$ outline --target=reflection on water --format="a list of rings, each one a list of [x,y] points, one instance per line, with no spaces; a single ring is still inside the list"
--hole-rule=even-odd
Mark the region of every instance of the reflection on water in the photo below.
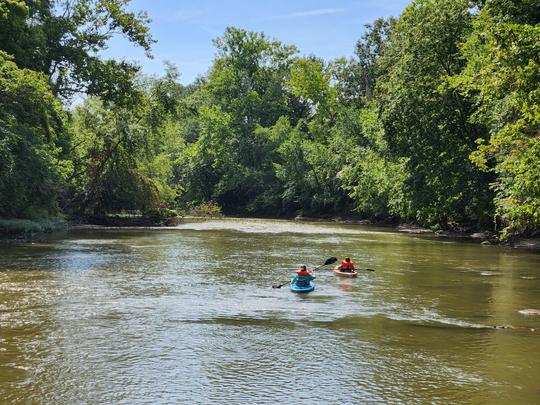
[[[489,246],[440,241],[355,226],[258,220],[224,220],[184,223],[175,229],[81,230],[44,242],[0,247],[0,397],[3,403],[422,403],[538,403],[540,399],[540,331],[540,316],[526,315],[518,311],[540,308],[540,255]],[[375,272],[362,271],[357,279],[336,278],[330,266],[317,271],[316,290],[308,295],[293,295],[287,288],[271,289],[272,284],[286,283],[299,262],[316,266],[331,256],[352,256],[360,268],[375,268]]]

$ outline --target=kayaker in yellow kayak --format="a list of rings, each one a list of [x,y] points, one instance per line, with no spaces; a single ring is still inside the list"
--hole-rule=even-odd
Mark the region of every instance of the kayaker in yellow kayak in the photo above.
[[[343,272],[353,273],[355,270],[354,263],[348,257],[343,261],[342,261],[340,267],[339,265],[338,269]]]

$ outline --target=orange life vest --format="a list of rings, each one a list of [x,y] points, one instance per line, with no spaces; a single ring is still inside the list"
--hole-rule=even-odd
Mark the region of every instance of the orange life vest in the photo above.
[[[353,262],[342,261],[341,264],[340,268],[353,268],[354,266]]]
[[[310,275],[310,274],[306,268],[306,270],[302,269],[300,269],[296,272],[298,275],[305,276]]]

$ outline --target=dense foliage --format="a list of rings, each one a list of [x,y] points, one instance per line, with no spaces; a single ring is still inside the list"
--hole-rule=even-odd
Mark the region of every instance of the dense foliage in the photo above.
[[[63,124],[63,112],[60,104],[50,91],[43,74],[26,69],[19,68],[8,54],[0,50],[0,214],[9,217],[39,217],[57,211],[60,193],[64,187],[64,183],[72,168],[72,164],[66,157],[66,151],[69,151],[69,139]]]
[[[474,31],[462,46],[462,52],[468,65],[454,81],[455,88],[475,103],[475,111],[469,118],[470,122],[484,124],[485,135],[477,140],[478,147],[471,155],[471,160],[483,171],[495,174],[491,188],[495,193],[494,199],[496,220],[502,227],[503,237],[526,233],[533,234],[538,232],[540,225],[540,1],[508,2],[497,0],[485,4],[474,22]]]
[[[0,218],[41,218],[64,213],[77,218],[129,210],[148,211],[164,208],[220,207],[226,213],[279,216],[356,216],[380,220],[411,221],[437,229],[493,229],[503,238],[537,234],[540,229],[540,6],[537,0],[510,2],[503,0],[414,0],[398,18],[380,19],[367,26],[353,56],[326,62],[313,55],[301,56],[297,49],[261,34],[230,27],[215,42],[217,53],[208,73],[187,86],[181,85],[176,67],[168,65],[164,77],[144,77],[133,63],[103,59],[98,55],[112,35],[121,35],[150,54],[152,43],[146,13],[130,13],[127,0],[96,0],[46,1],[0,0]]]

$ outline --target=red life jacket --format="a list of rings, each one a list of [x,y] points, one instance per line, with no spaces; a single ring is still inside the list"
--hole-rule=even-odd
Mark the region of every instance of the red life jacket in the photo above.
[[[342,261],[340,267],[343,269],[347,268],[351,268],[351,270],[354,266],[353,262]]]
[[[298,275],[305,276],[310,275],[310,274],[306,268],[306,270],[302,269],[300,269],[296,272]]]

